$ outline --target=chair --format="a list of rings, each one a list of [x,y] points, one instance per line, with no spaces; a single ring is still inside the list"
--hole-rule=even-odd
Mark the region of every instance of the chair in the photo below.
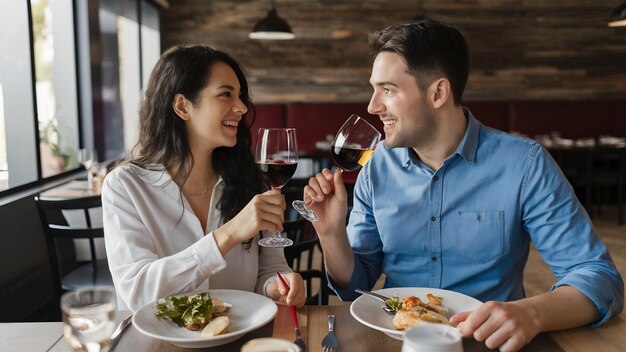
[[[621,148],[599,147],[594,151],[593,158],[593,175],[592,179],[597,205],[597,212],[601,213],[603,204],[615,201],[617,209],[617,219],[620,226],[624,224],[624,213],[623,209],[624,197],[624,181],[626,170],[626,149]]]
[[[329,290],[327,286],[326,276],[322,267],[314,269],[313,260],[315,249],[319,244],[319,240],[313,228],[307,220],[300,218],[296,220],[285,222],[283,225],[287,237],[293,240],[294,244],[284,249],[284,254],[288,264],[292,269],[300,274],[305,282],[307,293],[307,297],[306,304],[311,304],[324,305],[328,304],[328,298]],[[319,292],[313,293],[313,280],[319,280]],[[307,254],[306,266],[303,270],[303,255]]]
[[[594,178],[592,165],[593,161],[593,148],[552,148],[548,150],[552,155],[573,188],[577,196],[590,216],[593,217],[593,178]]]
[[[295,200],[302,200],[304,188],[308,182],[308,179],[291,179],[281,190],[281,191],[285,198],[286,203],[285,216],[285,222],[292,221],[299,219],[299,215],[296,210],[292,206],[292,202]]]
[[[101,207],[101,196],[93,196],[81,198],[66,199],[46,198],[39,196],[35,196],[34,200],[39,213],[47,244],[56,302],[60,301],[61,294],[65,291],[91,287],[113,287],[113,283],[106,259],[97,261],[94,238],[104,238],[104,232],[102,227],[93,228],[89,209]],[[60,239],[88,239],[90,248],[90,261],[82,264],[68,273],[64,273],[60,260],[58,249]],[[61,219],[63,210],[83,210],[87,227],[74,227],[66,225]]]

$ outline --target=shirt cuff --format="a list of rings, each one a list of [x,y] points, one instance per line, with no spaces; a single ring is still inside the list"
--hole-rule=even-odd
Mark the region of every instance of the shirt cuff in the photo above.
[[[583,277],[575,275],[567,275],[558,281],[551,287],[551,291],[561,286],[567,285],[573,287],[585,295],[594,305],[601,318],[591,324],[592,327],[597,327],[605,323],[608,319],[622,311],[623,307],[623,295],[611,286],[604,283],[591,280],[587,277]],[[599,291],[597,287],[604,287],[604,290]]]
[[[367,287],[367,280],[362,280],[367,276],[359,261],[355,257],[354,269],[349,282],[347,288],[343,288],[339,287],[333,279],[329,276],[328,272],[326,272],[328,287],[333,290],[342,301],[350,301],[354,300],[361,295],[354,290],[358,288],[367,291],[371,290],[371,287]]]
[[[263,285],[263,292],[262,290],[263,295],[269,298],[272,298],[268,296],[266,291],[267,287],[271,282],[275,280],[275,278],[276,277],[272,276],[268,278]]]
[[[198,264],[199,269],[202,274],[208,277],[224,269],[227,265],[225,260],[221,253],[212,233],[214,232],[211,232],[205,236],[193,246],[193,252]]]

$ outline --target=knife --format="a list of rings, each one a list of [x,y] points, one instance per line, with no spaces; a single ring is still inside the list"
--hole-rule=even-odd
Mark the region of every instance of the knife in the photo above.
[[[117,327],[111,336],[111,342],[109,347],[111,351],[114,348],[121,338],[122,333],[123,333],[132,322],[132,319],[133,315],[131,314],[130,316],[123,320],[122,321]]]

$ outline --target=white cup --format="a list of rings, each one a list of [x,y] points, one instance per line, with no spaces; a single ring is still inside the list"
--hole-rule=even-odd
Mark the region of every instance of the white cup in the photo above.
[[[405,333],[401,352],[463,352],[462,335],[454,327],[444,324],[422,323],[413,327]]]
[[[301,351],[299,347],[293,343],[283,339],[275,338],[258,338],[249,341],[243,345],[240,351],[243,352],[299,352]]]

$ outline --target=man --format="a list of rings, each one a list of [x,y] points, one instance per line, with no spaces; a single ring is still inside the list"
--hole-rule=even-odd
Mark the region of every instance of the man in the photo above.
[[[375,88],[367,110],[384,122],[385,141],[379,144],[372,158],[359,175],[354,192],[354,204],[346,230],[347,195],[340,172],[326,170],[310,179],[304,192],[307,203],[320,218],[314,225],[319,236],[331,285],[342,299],[356,299],[355,288],[371,289],[382,272],[386,275],[385,287],[417,286],[449,289],[475,297],[486,303],[473,312],[458,313],[449,320],[465,335],[485,342],[488,347],[508,351],[519,350],[540,332],[570,328],[590,323],[598,326],[623,309],[623,282],[607,250],[569,184],[550,155],[536,142],[485,127],[460,103],[468,75],[468,55],[465,40],[457,28],[429,19],[420,19],[410,23],[389,27],[370,36],[370,44],[376,55],[369,83]],[[531,240],[558,278],[550,292],[525,299],[523,275]]]

